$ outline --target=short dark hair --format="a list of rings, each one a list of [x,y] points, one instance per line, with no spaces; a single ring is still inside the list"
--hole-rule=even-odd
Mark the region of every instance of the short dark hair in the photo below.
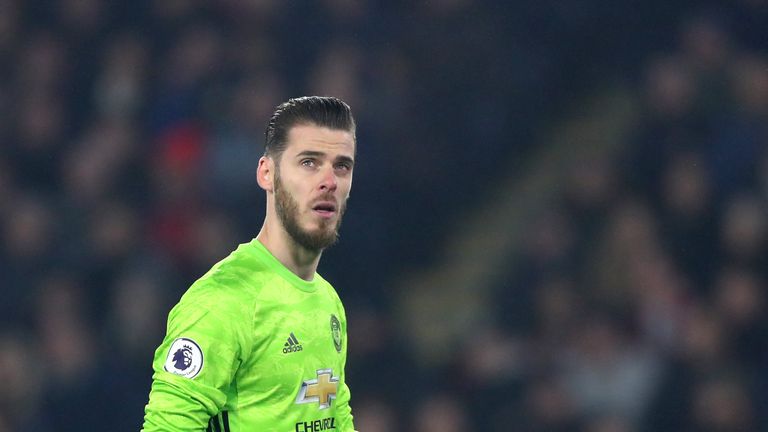
[[[265,133],[265,154],[279,160],[287,144],[287,137],[291,128],[297,125],[311,124],[336,130],[342,130],[351,132],[354,138],[356,125],[349,106],[340,99],[333,97],[310,96],[293,98],[277,106],[267,126]]]

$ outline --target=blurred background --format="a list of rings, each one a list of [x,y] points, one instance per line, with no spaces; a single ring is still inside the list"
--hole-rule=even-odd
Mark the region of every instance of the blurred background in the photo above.
[[[768,2],[762,0],[721,1],[393,0],[243,0],[198,1],[0,0],[0,431],[139,430],[150,386],[152,354],[163,337],[166,315],[188,286],[214,263],[259,232],[265,201],[254,177],[266,123],[276,103],[304,94],[337,95],[352,105],[358,124],[358,158],[353,192],[339,244],[326,252],[319,268],[345,301],[349,323],[348,379],[357,428],[362,431],[571,431],[604,432],[671,431],[768,431],[768,315],[766,307],[768,256]]]

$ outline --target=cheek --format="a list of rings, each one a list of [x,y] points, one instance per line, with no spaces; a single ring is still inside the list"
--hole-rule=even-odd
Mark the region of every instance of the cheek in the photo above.
[[[350,178],[345,181],[339,185],[339,189],[341,190],[342,194],[343,197],[347,198],[349,195],[352,188],[352,179],[350,175]]]
[[[302,182],[298,181],[298,183],[293,177],[289,179],[282,178],[281,184],[284,190],[295,200],[301,204],[307,195],[306,186]]]

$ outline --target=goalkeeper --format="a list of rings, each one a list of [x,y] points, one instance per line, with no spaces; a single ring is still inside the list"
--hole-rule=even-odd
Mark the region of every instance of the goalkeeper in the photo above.
[[[322,252],[336,241],[351,187],[356,143],[355,124],[348,104],[331,97],[301,97],[279,104],[266,129],[265,153],[258,162],[257,182],[266,193],[266,217],[257,238],[240,246],[194,283],[169,314],[166,336],[154,355],[154,375],[144,420],[143,431],[275,431],[286,432],[353,431],[349,389],[345,381],[347,326],[344,309],[335,289],[316,272]]]

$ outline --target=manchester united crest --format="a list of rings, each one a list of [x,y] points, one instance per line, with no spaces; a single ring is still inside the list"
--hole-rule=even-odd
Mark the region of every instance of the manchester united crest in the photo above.
[[[331,327],[332,336],[335,348],[337,352],[341,352],[342,346],[341,332],[341,328],[340,323],[338,319],[335,315],[331,315],[330,323]]]

